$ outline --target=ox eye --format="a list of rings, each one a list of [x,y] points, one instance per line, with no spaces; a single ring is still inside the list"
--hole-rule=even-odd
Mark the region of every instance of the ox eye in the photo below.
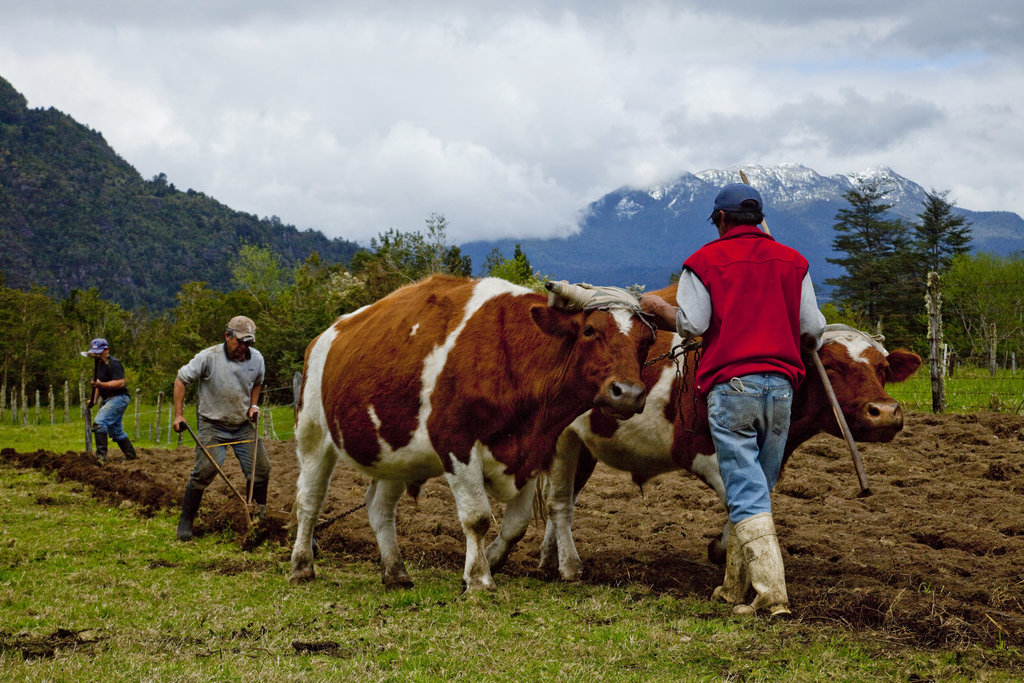
[[[595,335],[596,331],[594,327],[590,324],[586,324],[582,331],[583,335],[587,337],[591,337]]]

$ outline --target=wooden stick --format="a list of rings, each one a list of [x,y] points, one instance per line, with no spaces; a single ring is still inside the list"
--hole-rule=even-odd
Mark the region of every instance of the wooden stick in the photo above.
[[[253,524],[249,509],[249,506],[245,499],[233,485],[206,447],[199,439],[187,422],[182,422],[183,425],[195,441],[197,445],[207,457],[230,489],[240,500],[245,510],[247,524],[248,528],[252,528]]]
[[[816,350],[810,354],[821,378],[837,421],[849,447],[861,489],[860,497],[871,495],[862,461],[860,454],[834,392],[826,371]]]
[[[771,235],[770,230],[764,218],[762,218],[761,225],[760,223],[761,228],[766,234]],[[750,185],[750,184],[744,171],[742,169],[738,172],[740,173],[741,181],[745,184]]]
[[[834,414],[849,447],[861,489],[860,497],[871,495],[860,454],[841,409],[826,371],[816,349],[809,355],[811,355],[826,391]],[[766,234],[771,235],[766,221],[762,218],[761,227]],[[741,168],[740,173],[741,181],[745,184],[750,184],[744,171]]]

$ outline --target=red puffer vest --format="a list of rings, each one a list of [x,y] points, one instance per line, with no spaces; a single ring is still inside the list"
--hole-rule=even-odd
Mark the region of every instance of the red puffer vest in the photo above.
[[[735,226],[719,239],[707,244],[687,259],[684,265],[698,276],[710,294],[712,309],[710,326],[703,336],[704,350],[698,365],[696,381],[698,391],[704,396],[717,384],[745,374],[773,372],[786,376],[795,389],[803,381],[805,370],[800,355],[800,306],[802,281],[808,270],[808,261],[795,250],[780,244],[755,226]]]

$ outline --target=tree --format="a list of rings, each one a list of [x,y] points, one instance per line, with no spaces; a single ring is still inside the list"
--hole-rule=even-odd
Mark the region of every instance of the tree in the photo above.
[[[36,287],[27,292],[1,287],[0,292],[0,324],[5,332],[0,337],[0,381],[3,385],[27,390],[57,382],[56,368],[63,370],[69,367],[67,354],[63,348],[67,343],[66,328],[56,303],[49,298],[44,288]]]
[[[471,273],[471,262],[469,257],[462,254],[458,246],[448,244],[446,234],[447,222],[443,215],[434,213],[427,220],[427,234],[416,232],[404,233],[392,228],[371,239],[371,251],[362,251],[353,256],[351,267],[352,273],[363,278],[372,301],[379,299],[397,288],[417,281],[433,273],[444,273],[468,277]]]
[[[887,212],[893,205],[883,202],[889,188],[878,179],[863,180],[843,195],[851,206],[837,211],[833,249],[839,256],[827,260],[844,268],[846,274],[824,281],[835,287],[832,297],[845,307],[862,311],[866,318],[880,328],[884,320],[890,327],[896,326],[898,335],[908,332],[906,327],[921,307],[920,303],[924,290],[923,282],[915,280],[916,271],[906,225],[899,220],[888,217]]]
[[[1018,351],[1024,346],[1024,253],[1018,253],[1005,258],[989,253],[981,253],[973,255],[961,254],[954,256],[942,284],[944,318],[952,329],[945,336],[954,344],[958,343],[961,355],[984,358],[997,349]]]
[[[485,267],[485,275],[501,278],[513,283],[536,289],[542,287],[543,280],[539,274],[534,271],[526,255],[522,252],[520,244],[516,243],[512,259],[505,259],[496,247],[487,257]]]
[[[238,289],[248,292],[260,310],[266,313],[288,286],[288,280],[279,255],[270,248],[246,244],[241,247],[238,254],[231,262],[232,279]]]
[[[913,225],[913,242],[918,253],[924,273],[933,271],[942,274],[948,270],[954,256],[968,251],[971,239],[971,224],[967,222],[965,217],[952,215],[953,204],[945,200],[950,191],[939,192],[933,189],[926,197],[923,203],[923,211],[917,215],[920,222]]]

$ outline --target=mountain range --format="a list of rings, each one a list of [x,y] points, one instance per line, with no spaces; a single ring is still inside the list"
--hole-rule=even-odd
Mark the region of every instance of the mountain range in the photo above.
[[[219,292],[232,289],[231,263],[244,243],[265,246],[279,254],[286,265],[297,264],[316,251],[326,262],[348,264],[360,245],[341,238],[328,238],[318,230],[299,230],[275,217],[261,218],[231,209],[201,192],[177,190],[162,174],[147,181],[109,146],[102,135],[54,109],[32,109],[10,83],[0,77],[0,284],[23,290],[40,284],[52,295],[64,296],[74,289],[98,288],[101,297],[131,309],[142,307],[161,310],[172,306],[184,282],[204,281]],[[580,212],[579,231],[566,238],[474,241],[459,245],[478,271],[494,248],[510,258],[518,242],[536,271],[556,279],[620,286],[643,285],[650,291],[667,284],[687,256],[718,235],[707,219],[720,186],[739,181],[741,169],[764,197],[766,218],[775,239],[798,248],[810,261],[812,277],[828,298],[824,280],[842,273],[829,262],[836,212],[848,205],[843,196],[861,176],[879,177],[892,188],[887,200],[895,217],[913,221],[926,195],[924,188],[883,166],[861,174],[824,176],[796,163],[773,166],[748,165],[681,175],[671,181],[647,188],[622,187],[594,201]],[[1012,212],[973,211],[953,208],[973,224],[972,250],[1005,255],[1024,248],[1024,219]]]
[[[837,211],[850,205],[842,196],[863,179],[878,179],[890,188],[884,203],[891,204],[890,215],[913,223],[923,208],[926,189],[886,167],[877,167],[858,174],[823,176],[801,164],[790,163],[773,166],[748,165],[683,174],[668,182],[645,188],[622,187],[593,202],[580,213],[580,231],[566,238],[483,241],[468,242],[460,246],[479,265],[494,248],[509,257],[518,243],[536,271],[555,278],[619,286],[644,285],[648,291],[667,285],[673,273],[678,273],[685,258],[718,235],[708,220],[716,194],[724,184],[741,181],[741,170],[764,199],[766,223],[775,239],[800,250],[810,263],[812,278],[827,299],[825,280],[842,274],[841,269],[825,260],[835,255],[831,247],[835,232],[833,228]],[[1024,249],[1024,220],[1017,213],[1002,211],[972,211],[953,206],[954,214],[966,217],[972,228],[971,251],[1005,255]]]

